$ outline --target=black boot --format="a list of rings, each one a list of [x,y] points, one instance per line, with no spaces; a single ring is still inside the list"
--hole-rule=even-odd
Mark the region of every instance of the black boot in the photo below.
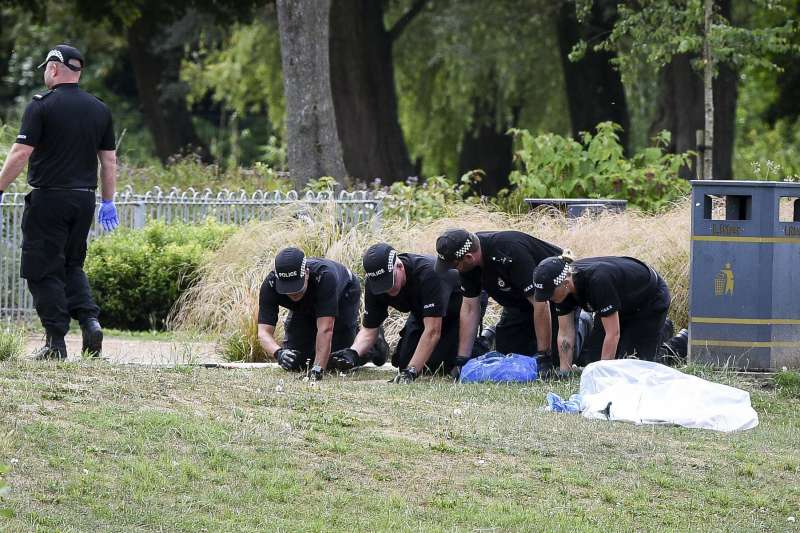
[[[687,358],[688,348],[688,329],[680,329],[679,333],[662,344],[658,351],[658,355],[662,364],[674,366],[685,363]]]
[[[102,353],[102,349],[103,333],[100,324],[96,318],[89,318],[81,323],[82,337],[82,353],[88,353],[89,356],[94,357],[100,357]]]
[[[45,345],[40,348],[33,353],[32,359],[37,361],[54,360],[67,360],[67,350],[65,340],[63,335],[46,332]]]
[[[389,346],[385,338],[383,328],[380,326],[378,334],[378,339],[371,351],[368,355],[372,363],[377,367],[383,366],[387,362],[389,351]]]

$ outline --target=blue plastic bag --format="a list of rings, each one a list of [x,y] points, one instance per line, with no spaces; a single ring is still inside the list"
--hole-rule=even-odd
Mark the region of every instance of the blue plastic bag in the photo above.
[[[538,376],[538,367],[536,358],[517,354],[504,355],[496,351],[492,351],[467,362],[461,370],[460,379],[461,383],[477,383],[486,382],[509,383],[523,383],[535,381]]]

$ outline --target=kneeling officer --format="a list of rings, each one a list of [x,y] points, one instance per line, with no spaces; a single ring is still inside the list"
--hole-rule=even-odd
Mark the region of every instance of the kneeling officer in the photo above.
[[[596,257],[574,261],[569,257],[562,255],[544,259],[534,270],[535,297],[537,301],[552,301],[559,316],[558,344],[561,369],[567,369],[572,362],[572,348],[575,344],[575,331],[571,314],[578,307],[595,312],[595,324],[581,355],[583,364],[601,359],[606,360],[635,354],[638,358],[653,361],[660,347],[671,301],[667,285],[658,273],[642,261],[629,257]]]
[[[362,258],[366,276],[365,310],[362,323],[363,327],[350,348],[333,354],[333,358],[343,367],[360,363],[362,355],[368,352],[378,338],[379,328],[388,316],[388,306],[409,314],[392,358],[392,365],[401,370],[393,381],[397,383],[409,383],[415,380],[424,369],[434,372],[440,369],[449,372],[465,363],[469,358],[467,353],[464,357],[458,357],[459,325],[462,296],[457,272],[452,270],[441,276],[435,272],[435,257],[408,253],[399,254],[387,243],[379,243],[370,247]]]
[[[331,351],[345,348],[351,345],[357,333],[361,290],[359,280],[346,267],[334,261],[321,258],[306,258],[301,250],[289,247],[280,251],[275,259],[275,269],[268,274],[260,289],[258,327],[259,340],[264,350],[273,355],[281,367],[287,370],[300,370],[306,368],[309,360],[313,359],[313,366],[309,374],[310,380],[320,380],[328,364]],[[290,310],[285,323],[285,339],[282,347],[276,342],[274,335],[280,306]]]

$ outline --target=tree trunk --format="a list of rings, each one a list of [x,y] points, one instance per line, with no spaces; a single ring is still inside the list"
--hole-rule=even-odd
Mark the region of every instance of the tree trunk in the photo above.
[[[287,156],[290,173],[296,187],[301,188],[310,179],[326,176],[342,179],[346,174],[337,127],[330,82],[329,41],[329,13],[332,0],[278,0],[277,4],[286,105]]]
[[[704,130],[704,83],[702,74],[692,68],[692,55],[681,54],[674,56],[669,64],[663,68],[660,74],[660,90],[658,112],[651,128],[651,135],[663,129],[670,131],[672,135],[671,143],[667,150],[673,153],[682,153],[689,150],[696,151],[697,147],[695,136],[696,130]],[[714,152],[712,172],[714,179],[733,179],[732,167],[735,136],[735,116],[738,91],[738,74],[729,64],[718,64],[718,76],[713,80],[714,118]],[[684,167],[679,173],[680,177],[690,179],[698,176],[695,169]],[[728,17],[730,12],[730,0],[726,0],[720,3],[721,15]]]
[[[596,0],[593,5],[590,19],[582,24],[577,21],[574,2],[563,2],[557,18],[557,30],[571,123],[572,134],[577,140],[581,131],[593,131],[597,124],[604,121],[612,121],[622,126],[623,130],[620,135],[620,139],[627,152],[628,141],[629,115],[625,93],[619,72],[613,68],[611,61],[616,55],[610,52],[597,52],[592,49],[592,44],[606,37],[613,28],[616,17],[616,0]],[[582,39],[590,43],[585,55],[580,61],[573,62],[568,58],[573,46]]]
[[[383,1],[374,0],[333,0],[330,16],[330,57],[331,89],[335,111],[338,135],[342,145],[342,153],[348,176],[368,180],[379,178],[385,183],[403,180],[414,173],[398,118],[397,101],[392,53],[392,36],[384,25]]]
[[[168,85],[178,83],[180,57],[170,57],[169,52],[153,52],[152,45],[159,35],[158,28],[148,22],[145,17],[141,17],[127,31],[128,47],[139,99],[145,123],[152,135],[157,155],[164,164],[171,156],[186,152],[194,152],[199,154],[204,162],[210,162],[211,158],[207,147],[196,134],[182,91],[176,91]]]
[[[13,16],[9,16],[0,8],[0,28],[6,28],[6,31],[0,30],[0,80],[4,80],[8,72],[11,57],[14,47],[14,37],[8,29],[13,28],[14,23]],[[0,85],[0,101],[6,109],[11,107],[11,99],[15,96],[14,85],[10,83],[4,83]]]
[[[714,122],[714,99],[713,90],[714,68],[714,60],[710,42],[710,36],[713,13],[713,0],[705,0],[704,11],[704,41],[703,52],[704,74],[704,128],[703,163],[703,179],[713,179]]]
[[[481,181],[477,183],[475,189],[480,195],[489,196],[496,196],[501,189],[506,188],[510,185],[509,178],[512,169],[513,157],[513,137],[505,133],[509,128],[516,126],[520,110],[517,106],[513,111],[512,124],[502,124],[498,126],[496,120],[496,111],[494,103],[485,102],[479,102],[474,106],[472,128],[466,132],[462,141],[458,163],[460,176],[471,170],[481,169],[485,175]]]

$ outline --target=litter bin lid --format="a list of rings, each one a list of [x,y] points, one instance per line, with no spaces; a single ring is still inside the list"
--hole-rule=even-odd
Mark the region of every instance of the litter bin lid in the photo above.
[[[755,187],[770,188],[800,188],[800,182],[769,181],[747,180],[691,180],[692,187],[744,187],[751,188]]]
[[[627,201],[618,199],[586,198],[527,198],[523,200],[530,205],[559,205],[563,206],[574,205],[609,205],[622,206],[627,205]]]

